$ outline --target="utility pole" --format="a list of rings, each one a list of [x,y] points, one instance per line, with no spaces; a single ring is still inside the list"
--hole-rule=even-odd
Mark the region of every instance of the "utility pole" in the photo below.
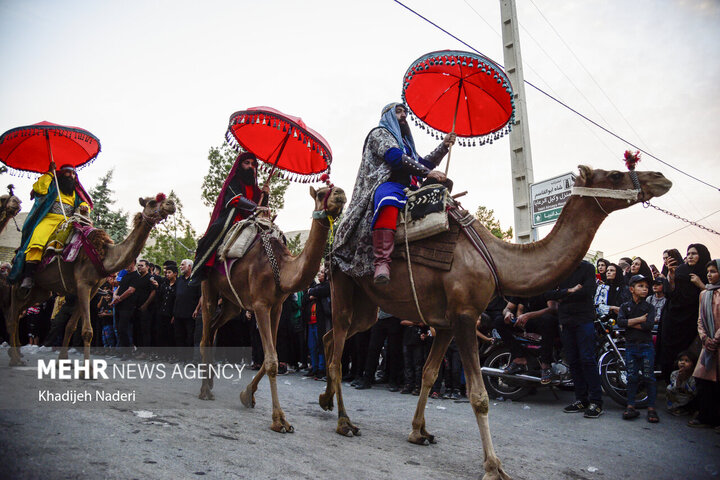
[[[532,228],[529,190],[529,186],[534,180],[525,94],[523,71],[519,39],[519,26],[516,9],[515,0],[500,0],[502,28],[503,51],[505,71],[511,83],[515,100],[515,121],[509,136],[510,142],[511,166],[513,193],[515,241],[519,243],[528,243],[537,240],[537,230]]]

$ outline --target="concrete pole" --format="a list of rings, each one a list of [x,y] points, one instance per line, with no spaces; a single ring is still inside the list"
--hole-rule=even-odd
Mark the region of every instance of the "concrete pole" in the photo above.
[[[515,99],[515,122],[509,135],[510,143],[511,166],[513,193],[515,241],[519,243],[528,243],[537,239],[537,231],[531,227],[531,214],[529,194],[529,186],[534,180],[525,94],[523,71],[519,38],[519,26],[516,9],[515,0],[500,0],[501,13],[504,66],[512,86]]]

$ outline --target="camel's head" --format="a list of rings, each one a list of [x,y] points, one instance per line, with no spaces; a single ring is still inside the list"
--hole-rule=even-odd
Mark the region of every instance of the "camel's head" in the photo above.
[[[347,202],[347,198],[343,189],[334,186],[321,188],[318,190],[311,186],[310,189],[310,194],[315,201],[315,211],[325,212],[332,217],[336,217],[341,214],[345,204]]]
[[[4,195],[0,196],[0,209],[2,209],[8,217],[13,217],[17,215],[21,209],[21,200],[12,193],[8,195]]]
[[[595,196],[603,209],[608,212],[625,208],[635,203],[647,201],[654,197],[658,197],[666,193],[671,188],[672,184],[662,173],[647,171],[635,171],[640,189],[639,193],[634,183],[630,171],[620,171],[616,170],[608,171],[598,169],[594,170],[587,166],[579,165],[579,175],[575,180],[574,187],[585,187],[580,189],[587,194],[580,193],[581,196]],[[637,197],[633,194],[637,191]]]
[[[175,203],[171,198],[167,198],[162,192],[153,197],[139,198],[139,204],[143,207],[142,218],[144,219],[153,225],[165,219],[166,217],[175,213],[176,209]]]

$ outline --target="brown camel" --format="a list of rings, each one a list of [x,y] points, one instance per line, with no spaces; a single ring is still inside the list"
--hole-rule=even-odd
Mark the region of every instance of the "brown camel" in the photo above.
[[[214,269],[202,283],[203,334],[200,346],[204,364],[211,361],[210,349],[218,329],[230,319],[238,315],[243,308],[255,312],[264,353],[264,362],[257,374],[240,395],[241,402],[247,407],[255,407],[254,394],[263,375],[267,373],[270,381],[273,411],[271,430],[283,433],[295,431],[287,421],[278,401],[276,382],[278,363],[276,349],[277,331],[283,302],[291,294],[307,288],[318,271],[327,243],[327,239],[331,224],[329,219],[339,216],[347,200],[343,190],[336,187],[324,187],[317,191],[310,186],[310,193],[315,202],[311,229],[303,250],[299,255],[294,257],[280,241],[275,240],[271,243],[279,272],[279,286],[275,281],[271,263],[262,245],[259,241],[238,261],[232,266],[229,278]],[[203,379],[199,399],[212,400],[213,378]],[[219,298],[223,298],[223,309],[215,315]],[[232,288],[241,297],[239,303]]]
[[[14,187],[12,184],[8,186],[8,194],[0,196],[0,232],[4,231],[5,228],[9,221],[17,215],[21,208],[21,201],[13,192]]]
[[[481,375],[475,331],[476,321],[496,292],[490,269],[462,234],[456,244],[452,269],[446,272],[419,265],[411,266],[419,305],[426,322],[437,332],[423,371],[422,386],[408,441],[423,445],[435,442],[434,436],[426,432],[424,412],[429,392],[436,379],[441,360],[452,338],[456,339],[467,381],[467,394],[479,425],[484,453],[485,480],[509,479],[494,451],[488,421],[488,397]],[[551,288],[572,272],[587,251],[599,226],[610,212],[627,207],[639,200],[611,198],[634,192],[633,183],[628,172],[593,170],[585,166],[579,166],[580,174],[575,183],[575,187],[584,187],[583,196],[571,195],[552,232],[541,241],[523,245],[506,243],[496,238],[476,220],[473,226],[487,246],[495,262],[500,285],[505,295],[531,296]],[[345,341],[354,334],[368,329],[376,322],[378,306],[384,311],[400,318],[421,321],[409,281],[408,264],[403,261],[394,261],[391,268],[391,283],[385,286],[374,285],[372,276],[353,279],[338,269],[332,269],[331,283],[333,311],[333,329],[324,336],[325,354],[329,360],[326,391],[320,395],[319,402],[324,410],[333,409],[333,396],[337,394],[338,414],[337,433],[348,436],[360,434],[358,428],[351,423],[343,403],[341,389],[341,358]],[[637,172],[641,187],[640,200],[646,201],[669,190],[672,183],[661,174],[653,172]]]
[[[61,351],[59,355],[59,359],[67,359],[69,340],[76,328],[78,320],[82,316],[82,336],[84,344],[84,360],[90,360],[90,345],[93,335],[90,319],[90,301],[104,281],[107,275],[115,273],[124,268],[139,255],[146,242],[151,230],[156,224],[175,212],[175,203],[161,194],[156,197],[140,198],[139,203],[144,208],[142,212],[137,213],[133,221],[133,229],[122,243],[115,245],[105,231],[99,230],[94,231],[89,238],[102,259],[102,266],[105,272],[100,272],[82,249],[74,262],[64,262],[58,258],[46,268],[34,275],[34,285],[30,292],[24,293],[17,284],[12,287],[10,307],[6,313],[7,327],[11,341],[9,352],[11,366],[23,364],[19,351],[18,320],[21,311],[32,304],[45,301],[54,292],[60,295],[75,295],[78,299],[77,306],[66,327]]]

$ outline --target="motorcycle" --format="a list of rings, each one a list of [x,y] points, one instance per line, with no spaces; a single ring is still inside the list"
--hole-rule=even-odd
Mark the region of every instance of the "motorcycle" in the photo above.
[[[528,395],[533,389],[544,386],[568,389],[573,386],[569,366],[560,355],[560,343],[556,340],[553,352],[553,361],[550,365],[554,376],[548,385],[541,384],[541,369],[538,356],[540,348],[540,335],[528,332],[517,332],[514,336],[522,348],[528,363],[528,370],[521,374],[508,374],[503,371],[512,359],[509,346],[503,343],[497,331],[493,330],[494,344],[486,354],[482,369],[485,383],[489,395],[493,398],[502,398],[516,400]],[[623,331],[615,328],[614,320],[606,317],[597,317],[594,322],[596,333],[596,353],[598,369],[603,390],[612,400],[622,406],[626,406],[627,380]],[[642,387],[636,395],[636,407],[647,406],[647,391]]]

